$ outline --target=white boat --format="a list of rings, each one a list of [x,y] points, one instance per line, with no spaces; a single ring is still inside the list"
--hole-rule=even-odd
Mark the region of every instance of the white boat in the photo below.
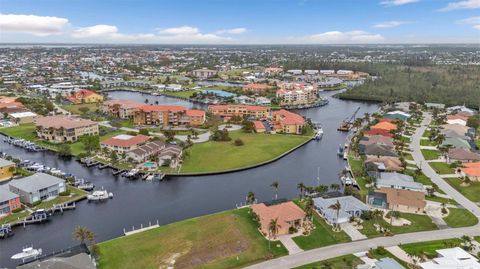
[[[23,248],[21,253],[18,253],[12,256],[11,259],[16,260],[22,259],[23,260],[31,258],[36,258],[36,257],[41,255],[42,253],[42,249],[35,249],[32,247],[25,247],[27,248]]]
[[[315,137],[313,137],[317,140],[320,140],[323,136],[324,132],[322,128],[319,128],[316,132]]]
[[[152,174],[150,175],[148,175],[145,180],[150,181],[152,181],[154,177],[154,175]]]
[[[113,193],[109,193],[105,190],[98,190],[96,191],[95,191],[91,194],[87,196],[87,199],[90,201],[98,201],[107,199],[112,198],[113,198]]]

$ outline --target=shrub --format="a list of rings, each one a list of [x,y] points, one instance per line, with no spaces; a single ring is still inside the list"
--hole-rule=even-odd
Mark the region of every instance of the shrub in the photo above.
[[[32,202],[32,207],[34,207],[38,205],[43,201],[39,200],[37,201],[33,203]]]
[[[69,196],[71,193],[72,192],[68,189],[63,192],[59,193],[60,196]]]
[[[237,138],[236,140],[235,138],[234,145],[237,146],[243,146],[244,144],[243,140],[239,138]]]
[[[294,227],[293,226],[289,228],[289,234],[293,234],[297,232],[298,230]]]
[[[12,209],[12,213],[18,213],[24,210],[23,207],[18,207],[20,208],[17,208],[13,210]]]

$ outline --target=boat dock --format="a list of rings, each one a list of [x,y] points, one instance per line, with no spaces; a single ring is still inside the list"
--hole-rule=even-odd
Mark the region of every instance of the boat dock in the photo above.
[[[157,220],[156,224],[154,224],[152,225],[150,221],[149,224],[149,225],[145,227],[144,228],[142,223],[140,226],[140,228],[136,229],[135,230],[135,226],[132,226],[132,230],[130,231],[126,231],[125,227],[124,230],[124,236],[126,236],[138,233],[149,230],[160,227],[158,220]]]
[[[73,210],[77,207],[76,206],[75,202],[74,202],[70,204],[63,204],[55,205],[51,208],[43,211],[42,212],[41,214],[35,214],[36,212],[32,213],[32,215],[23,219],[18,220],[14,222],[10,223],[11,227],[19,226],[23,226],[24,227],[27,225],[41,223],[47,221],[51,215],[53,215],[58,212],[62,213],[67,210]]]

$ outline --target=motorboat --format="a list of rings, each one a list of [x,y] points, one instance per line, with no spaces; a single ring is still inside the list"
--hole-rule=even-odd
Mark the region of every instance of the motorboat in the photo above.
[[[22,252],[16,254],[11,257],[11,259],[15,260],[19,260],[19,259],[23,260],[33,258],[35,258],[41,255],[42,253],[42,249],[35,249],[32,247],[27,247],[22,249]]]
[[[317,140],[320,140],[323,136],[324,132],[322,128],[320,127],[316,132],[314,137],[316,141]]]
[[[94,191],[92,194],[88,195],[87,196],[88,201],[98,201],[105,200],[111,198],[113,198],[113,193],[109,193],[105,190],[96,190],[98,191]]]
[[[83,182],[79,183],[76,187],[79,189],[87,191],[92,191],[94,189],[95,185],[93,183],[87,182]]]
[[[133,169],[131,170],[124,175],[124,176],[128,178],[133,177],[134,177],[138,174],[139,170],[137,169]]]

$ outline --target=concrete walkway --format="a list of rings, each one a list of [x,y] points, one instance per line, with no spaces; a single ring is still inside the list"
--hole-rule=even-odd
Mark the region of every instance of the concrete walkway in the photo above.
[[[303,252],[303,251],[293,240],[291,235],[281,235],[283,236],[279,236],[278,238],[282,243],[288,251],[290,255],[298,253]]]
[[[351,240],[354,241],[360,240],[367,239],[367,237],[358,231],[351,223],[347,222],[348,223],[344,223],[340,224],[341,229],[349,236],[350,236]]]
[[[441,212],[442,208],[441,204],[429,201],[427,201],[427,206],[426,204],[425,210],[426,214],[430,217],[436,226],[440,229],[448,229],[449,227],[442,217],[444,217],[442,213]]]
[[[401,260],[411,264],[414,264],[413,259],[402,249],[398,246],[392,246],[385,249]]]

